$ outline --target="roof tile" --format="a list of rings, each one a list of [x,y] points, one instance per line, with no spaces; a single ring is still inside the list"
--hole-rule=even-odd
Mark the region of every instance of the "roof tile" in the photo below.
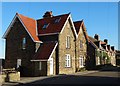
[[[38,37],[37,38],[36,27],[36,20],[33,19],[22,15],[17,13],[17,14],[20,18],[26,28],[34,40],[35,41],[40,41]]]
[[[35,55],[34,54],[33,60],[48,60],[56,44],[56,42],[47,42],[42,44],[41,44],[38,50]]]

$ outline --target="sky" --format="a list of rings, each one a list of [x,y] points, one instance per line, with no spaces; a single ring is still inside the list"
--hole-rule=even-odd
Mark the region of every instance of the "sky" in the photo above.
[[[0,15],[1,16],[2,14],[2,23],[0,20],[0,28],[2,28],[2,30],[0,30],[0,59],[1,57],[4,58],[5,56],[5,40],[1,38],[7,29],[9,25],[16,13],[17,12],[24,15],[35,19],[39,19],[42,18],[42,17],[46,11],[52,11],[54,16],[57,15],[65,14],[71,12],[73,22],[74,21],[78,21],[83,19],[87,30],[88,35],[93,37],[95,33],[96,34],[100,35],[100,38],[101,40],[108,39],[109,44],[113,46],[115,46],[116,49],[118,49],[118,3],[116,2],[48,2],[28,2],[2,2],[1,4],[0,2],[0,6],[2,5],[2,8],[0,7],[0,11],[2,9],[2,11]]]

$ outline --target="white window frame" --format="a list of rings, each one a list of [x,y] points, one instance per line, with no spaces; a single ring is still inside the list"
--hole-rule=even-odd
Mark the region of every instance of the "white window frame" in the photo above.
[[[61,19],[61,17],[56,19],[55,18],[55,23],[59,23]]]
[[[79,58],[79,63],[80,67],[84,67],[84,58],[85,57],[81,56]]]
[[[39,70],[42,70],[42,62],[40,60],[39,65]]]
[[[69,34],[66,38],[66,48],[70,48],[70,44],[71,46],[70,42],[70,38]]]
[[[43,25],[42,29],[46,29],[49,25],[49,23],[47,23]]]
[[[24,36],[22,39],[22,49],[26,49],[26,38]]]
[[[100,57],[98,57],[98,62],[97,60],[99,66],[100,64]]]
[[[71,59],[70,54],[66,54],[65,61],[65,67],[71,67]]]

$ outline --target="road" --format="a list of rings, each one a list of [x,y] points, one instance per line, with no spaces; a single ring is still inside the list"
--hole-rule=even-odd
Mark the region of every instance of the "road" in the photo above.
[[[42,85],[46,85],[50,84],[53,85],[57,84],[61,85],[65,84],[64,85],[70,84],[74,85],[74,84],[78,85],[82,84],[80,85],[104,85],[102,84],[107,85],[111,86],[109,85],[113,85],[115,86],[119,84],[119,86],[120,86],[120,80],[119,82],[120,78],[120,70],[119,72],[117,68],[106,68],[97,72],[90,73],[81,75],[80,71],[79,73],[78,73],[66,75],[61,75],[50,77],[39,79],[38,79],[35,81],[24,84],[20,84],[16,86],[28,86],[39,85],[37,84]],[[3,86],[5,86],[4,84]]]

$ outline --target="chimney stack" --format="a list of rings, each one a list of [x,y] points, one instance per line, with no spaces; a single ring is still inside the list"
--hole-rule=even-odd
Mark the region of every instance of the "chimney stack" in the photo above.
[[[98,34],[95,34],[94,38],[97,40],[99,40],[99,38],[100,38]]]
[[[107,45],[108,44],[108,40],[106,39],[104,39],[104,41]]]
[[[111,46],[111,48],[114,52],[115,50],[114,46]]]
[[[109,51],[111,47],[110,46],[110,45],[107,45],[108,49]]]
[[[43,16],[43,18],[46,18],[53,17],[52,12],[53,11],[47,11]]]

